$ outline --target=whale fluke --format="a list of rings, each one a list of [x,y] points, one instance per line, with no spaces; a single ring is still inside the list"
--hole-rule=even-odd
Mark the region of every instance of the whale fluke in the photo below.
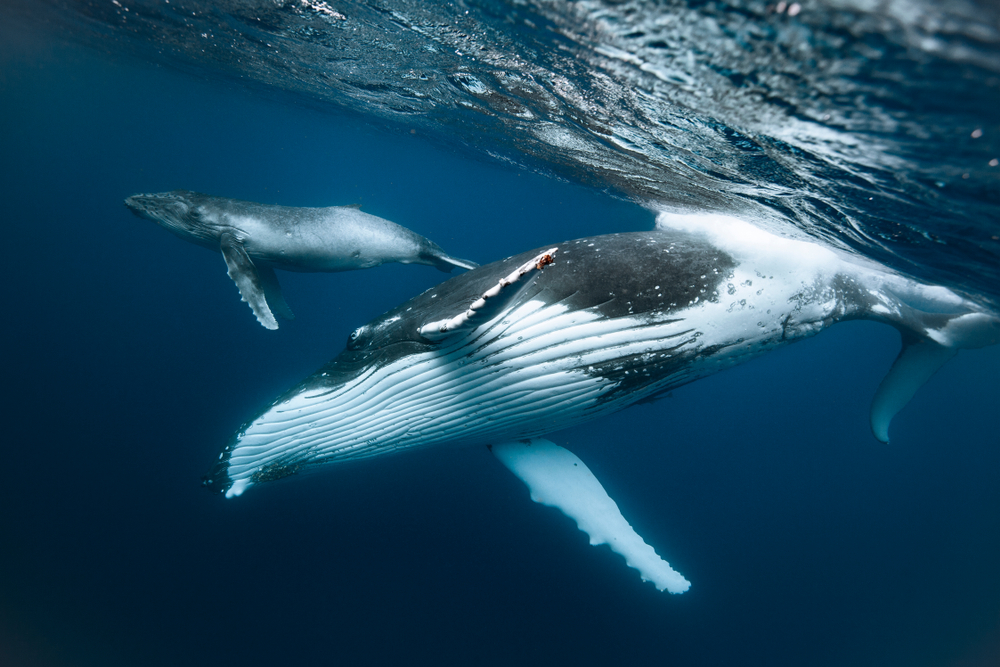
[[[437,269],[444,272],[449,273],[456,267],[468,270],[478,268],[478,264],[474,262],[451,256],[439,249],[441,248],[436,248],[436,252],[430,253],[424,256]]]
[[[608,544],[611,550],[624,557],[628,566],[638,570],[643,581],[651,581],[659,591],[667,590],[675,595],[689,590],[690,583],[657,554],[633,529],[621,513],[617,505],[583,461],[569,451],[541,437],[529,440],[513,441],[489,447],[497,459],[527,485],[533,501],[556,508],[575,521],[580,530],[589,536],[591,545]]]
[[[882,443],[889,442],[888,431],[892,419],[936,372],[961,349],[973,349],[1000,343],[1000,319],[992,313],[979,311],[968,312],[971,305],[946,288],[902,281],[895,277],[888,277],[883,303],[898,313],[898,322],[892,322],[901,333],[902,343],[901,351],[878,388],[871,404],[870,421],[873,434]]]
[[[888,429],[892,419],[909,401],[934,373],[957,353],[957,349],[943,346],[928,340],[910,339],[904,338],[903,347],[886,376],[880,384],[873,399],[870,412],[871,428],[874,436],[883,443],[889,443]]]
[[[558,508],[588,534],[592,544],[606,543],[659,589],[680,594],[689,583],[636,534],[593,474],[571,453],[539,437],[609,414],[816,334],[839,321],[867,319],[890,325],[903,333],[905,346],[878,392],[871,412],[874,435],[886,441],[890,419],[955,350],[1000,343],[1000,316],[944,287],[926,285],[871,265],[858,265],[819,245],[720,222],[704,234],[683,229],[617,234],[565,241],[556,248],[530,250],[452,278],[356,329],[341,353],[243,424],[218,454],[203,482],[206,488],[230,498],[259,485],[323,466],[432,447],[486,446],[527,485],[534,501]]]

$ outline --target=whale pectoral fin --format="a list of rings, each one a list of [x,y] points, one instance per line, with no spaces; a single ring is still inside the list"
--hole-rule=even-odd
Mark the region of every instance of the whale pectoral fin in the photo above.
[[[902,349],[889,371],[879,386],[873,399],[870,415],[872,432],[879,441],[885,443],[889,441],[888,430],[891,420],[909,401],[920,387],[942,366],[956,354],[957,348],[943,346],[933,341],[904,334]]]
[[[464,334],[491,320],[502,311],[505,306],[515,300],[520,293],[529,283],[529,277],[546,266],[554,262],[553,255],[559,248],[552,248],[536,256],[513,271],[485,292],[464,311],[453,317],[424,324],[418,331],[421,336],[434,341],[458,334]]]
[[[240,241],[231,234],[226,233],[221,235],[220,242],[220,249],[227,264],[229,277],[236,283],[242,297],[250,306],[261,325],[273,331],[279,327],[268,305],[258,272]]]
[[[643,581],[652,581],[658,590],[667,590],[671,593],[684,593],[691,584],[655,553],[654,549],[644,542],[623,517],[618,507],[586,465],[571,452],[545,439],[537,439],[513,441],[491,446],[492,453],[510,470],[527,485],[533,501],[556,508],[577,522],[578,527],[589,536],[591,545],[608,544],[611,550],[623,556],[630,567],[638,570]]]
[[[295,319],[294,314],[283,297],[280,285],[273,269],[269,264],[259,261],[255,266],[266,301],[273,313],[279,317],[289,320]]]

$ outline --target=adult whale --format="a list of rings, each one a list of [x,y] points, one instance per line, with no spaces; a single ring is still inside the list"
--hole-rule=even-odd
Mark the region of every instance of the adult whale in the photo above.
[[[290,320],[293,316],[283,297],[273,268],[302,272],[335,272],[374,267],[387,262],[427,264],[449,273],[455,267],[473,269],[478,264],[450,256],[430,240],[390,221],[362,212],[355,207],[301,208],[261,204],[181,190],[162,193],[133,195],[125,200],[126,206],[139,216],[156,222],[182,239],[222,253],[230,276],[262,325],[269,329],[278,329],[275,313]]]
[[[444,444],[485,445],[528,486],[534,500],[558,507],[590,535],[592,544],[606,543],[661,590],[684,592],[689,584],[634,533],[597,480],[576,456],[538,436],[604,415],[811,335],[838,321],[863,318],[888,323],[902,332],[903,349],[875,394],[870,417],[875,437],[887,442],[889,421],[927,378],[959,349],[995,344],[1000,340],[1000,318],[943,287],[920,284],[879,267],[853,263],[823,246],[764,233],[738,221],[717,219],[710,231],[698,231],[679,218],[672,229],[579,239],[521,254],[450,279],[354,331],[342,353],[246,423],[221,452],[203,484],[232,498],[250,488],[325,464]]]

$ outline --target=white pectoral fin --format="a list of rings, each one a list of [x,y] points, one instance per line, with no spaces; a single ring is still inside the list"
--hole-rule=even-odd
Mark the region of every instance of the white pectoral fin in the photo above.
[[[888,431],[891,420],[909,401],[923,384],[942,366],[956,354],[956,348],[944,346],[927,339],[920,339],[904,336],[902,350],[878,388],[872,402],[870,416],[872,432],[878,440],[885,443],[889,441]]]
[[[632,528],[622,515],[618,507],[586,465],[571,452],[547,440],[536,438],[531,440],[513,441],[491,446],[492,453],[512,472],[528,486],[533,501],[556,508],[575,521],[580,529],[589,535],[591,545],[608,544],[611,550],[623,556],[629,566],[639,571],[643,581],[652,581],[658,590],[666,590],[674,594],[686,592],[691,584],[656,553]]]
[[[262,284],[256,268],[252,262],[241,242],[231,234],[226,233],[221,235],[220,244],[220,249],[227,264],[229,277],[235,282],[239,290],[243,301],[248,303],[262,326],[273,331],[278,328],[277,322],[268,305]]]
[[[521,265],[485,292],[464,311],[450,318],[427,323],[420,327],[419,334],[425,338],[436,341],[460,333],[467,333],[496,316],[504,307],[515,299],[523,288],[529,284],[527,276],[553,262],[553,255],[558,248],[551,248]]]

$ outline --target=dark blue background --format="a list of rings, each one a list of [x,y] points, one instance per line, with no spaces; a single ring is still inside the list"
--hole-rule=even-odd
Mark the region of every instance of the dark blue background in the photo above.
[[[307,206],[352,203],[427,235],[453,254],[483,262],[568,237],[650,228],[653,215],[602,192],[484,163],[432,145],[403,127],[386,130],[353,116],[322,113],[226,84],[93,54],[8,25],[0,37],[0,151],[5,293],[0,510],[0,665],[567,664],[982,666],[1000,664],[1000,524],[999,349],[963,352],[927,385],[893,423],[891,446],[879,445],[867,430],[868,401],[899,347],[895,331],[869,323],[841,324],[816,338],[676,391],[670,397],[551,437],[586,460],[641,535],[694,584],[682,597],[658,593],[605,548],[592,548],[568,518],[529,502],[525,488],[483,449],[437,450],[336,467],[227,501],[203,492],[198,483],[226,439],[255,409],[339,352],[350,330],[445,277],[430,267],[389,266],[345,274],[280,275],[297,320],[272,333],[258,326],[227,276],[221,257],[181,242],[121,205],[127,194],[184,188],[257,201]]]

